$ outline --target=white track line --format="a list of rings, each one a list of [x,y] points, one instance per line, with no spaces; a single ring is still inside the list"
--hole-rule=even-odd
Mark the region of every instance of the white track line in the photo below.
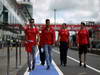
[[[88,65],[86,66],[92,70],[96,71],[96,72],[100,73],[100,70],[99,70]],[[79,61],[69,56],[67,56],[68,58],[78,63],[79,63]],[[56,50],[52,50],[58,54],[61,54]]]
[[[65,75],[63,73],[58,67],[53,60],[52,63],[57,71],[59,75]]]

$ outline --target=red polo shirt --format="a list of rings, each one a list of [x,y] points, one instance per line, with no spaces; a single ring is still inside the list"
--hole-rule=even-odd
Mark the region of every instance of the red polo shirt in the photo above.
[[[29,26],[23,28],[25,32],[26,42],[25,43],[26,51],[31,52],[32,52],[32,46],[35,46],[37,42],[36,40],[36,36],[39,32],[37,28],[36,27],[34,28],[29,28]]]
[[[47,44],[51,45],[55,43],[55,32],[53,28],[49,27],[49,31],[47,27],[45,27],[42,31],[43,36],[44,40],[43,43],[44,41],[44,45]]]
[[[66,29],[62,29],[59,31],[60,41],[65,42],[69,42],[69,31]]]
[[[84,45],[89,44],[89,31],[86,29],[81,29],[78,33],[78,40],[77,38],[79,45]]]

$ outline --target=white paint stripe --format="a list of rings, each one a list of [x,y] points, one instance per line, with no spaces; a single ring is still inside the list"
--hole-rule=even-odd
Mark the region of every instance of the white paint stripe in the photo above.
[[[96,72],[100,73],[100,70],[99,70],[88,65],[86,66],[92,70],[96,71]],[[67,56],[68,58],[78,63],[79,63],[79,61],[69,56]],[[58,54],[60,54],[58,51],[54,50],[52,50]],[[82,64],[83,64],[83,63],[82,62]]]
[[[23,74],[25,75],[29,75],[28,68],[27,68],[25,73]]]
[[[52,63],[53,65],[57,71],[59,75],[64,75],[62,72],[55,63],[53,60]]]
[[[28,68],[27,68],[24,74],[25,75],[29,75]],[[38,50],[35,57],[37,57],[39,53],[39,50]]]

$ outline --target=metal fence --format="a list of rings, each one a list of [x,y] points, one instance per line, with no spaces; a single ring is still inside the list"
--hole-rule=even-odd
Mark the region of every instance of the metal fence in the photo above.
[[[19,42],[17,41],[15,45],[10,45],[12,44],[8,41],[6,41],[6,46],[1,48],[0,51],[0,75],[14,75],[14,72],[16,75],[17,70],[20,69],[20,68],[23,64],[22,63],[23,60],[22,57],[23,53],[22,52],[26,53],[25,52],[23,49],[25,48],[22,48],[22,46],[21,42]],[[25,59],[25,57],[24,58],[25,55],[24,53],[24,56],[23,55],[24,59]],[[25,60],[24,60],[25,62],[26,63],[26,60]]]

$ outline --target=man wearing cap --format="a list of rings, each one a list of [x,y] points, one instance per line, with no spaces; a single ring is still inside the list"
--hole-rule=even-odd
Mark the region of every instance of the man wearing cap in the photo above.
[[[69,46],[69,31],[66,26],[66,23],[64,23],[63,22],[62,27],[59,31],[58,38],[58,42],[60,42],[60,62],[62,66],[66,66],[67,62],[67,54]]]
[[[44,37],[44,42],[43,40],[44,45],[45,55],[46,58],[47,70],[51,69],[50,68],[50,66],[52,62],[52,57],[51,53],[52,49],[52,46],[55,42],[55,33],[54,29],[50,27],[50,19],[46,19],[45,23],[46,21],[46,26],[43,28],[42,33]]]
[[[43,33],[41,31],[43,27],[40,26],[39,29],[39,47],[38,45],[40,57],[41,65],[45,65],[45,52],[43,48],[45,38],[44,37]]]
[[[86,55],[88,50],[86,49],[88,49],[89,41],[89,32],[86,28],[86,26],[84,22],[81,22],[81,27],[79,31],[78,32],[78,37],[77,38],[79,51],[79,58],[80,62],[79,65],[82,66],[82,54],[84,54],[84,66],[86,69]]]
[[[34,70],[35,66],[35,54],[36,46],[38,42],[37,40],[38,38],[37,39],[39,31],[38,30],[34,24],[34,19],[30,19],[29,22],[30,24],[24,27],[22,27],[25,33],[25,48],[27,52],[27,58],[28,60],[27,61],[29,69],[28,71]],[[32,65],[31,62],[31,57],[32,59]],[[31,67],[32,67],[32,68],[31,69]]]

